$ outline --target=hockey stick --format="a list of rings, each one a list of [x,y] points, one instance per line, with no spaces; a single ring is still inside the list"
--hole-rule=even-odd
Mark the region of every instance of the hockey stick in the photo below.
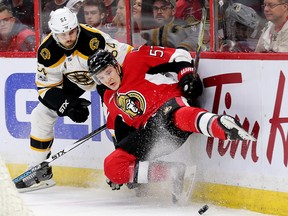
[[[104,130],[106,129],[106,124],[105,124],[100,127],[96,129],[90,133],[78,140],[71,145],[68,146],[62,150],[53,155],[39,164],[33,167],[17,177],[13,179],[14,184],[15,184],[23,180],[27,177],[33,174],[38,170],[43,168],[48,167],[49,164],[55,160],[59,158],[72,150],[85,142],[96,135],[100,133]]]
[[[196,75],[198,71],[200,57],[201,49],[203,44],[205,29],[206,20],[207,16],[207,10],[205,4],[205,0],[200,0],[200,1],[202,8],[202,15],[199,29],[198,42],[195,58],[194,63],[194,71]]]

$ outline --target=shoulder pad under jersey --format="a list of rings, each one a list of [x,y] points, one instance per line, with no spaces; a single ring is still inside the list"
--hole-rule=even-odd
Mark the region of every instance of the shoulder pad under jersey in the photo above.
[[[45,67],[49,67],[53,65],[59,61],[63,56],[64,54],[64,50],[58,45],[50,33],[43,41],[38,49],[37,54],[37,59],[38,63],[39,63],[45,66]]]
[[[102,34],[102,32],[98,30],[87,25],[80,24],[81,31],[78,39],[78,42],[75,48],[82,54],[86,56],[89,56],[95,53],[96,50],[100,48],[100,49],[104,49],[106,44],[105,38]]]

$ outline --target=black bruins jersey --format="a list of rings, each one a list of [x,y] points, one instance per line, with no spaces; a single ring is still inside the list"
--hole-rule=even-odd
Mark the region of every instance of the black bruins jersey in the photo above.
[[[112,53],[121,65],[126,55],[132,48],[132,46],[120,42],[112,38],[108,34],[84,24],[80,24],[80,34],[77,43],[73,49],[67,50],[59,46],[51,34],[46,37],[38,49],[37,58],[37,68],[36,77],[35,77],[39,95],[39,99],[43,102],[43,98],[48,91],[56,87],[62,89],[64,80],[68,80],[81,89],[85,91],[91,91],[96,90],[96,83],[91,78],[87,76],[88,67],[87,60],[98,48],[104,49]]]

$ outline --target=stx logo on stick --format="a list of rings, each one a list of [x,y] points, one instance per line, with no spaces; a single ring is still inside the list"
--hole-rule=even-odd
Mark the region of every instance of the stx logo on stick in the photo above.
[[[66,154],[65,150],[63,148],[63,150],[54,155],[51,156],[52,160],[58,159],[57,158],[62,156],[62,155]]]

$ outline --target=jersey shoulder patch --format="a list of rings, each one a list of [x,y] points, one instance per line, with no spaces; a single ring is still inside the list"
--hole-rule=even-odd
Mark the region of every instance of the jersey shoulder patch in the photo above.
[[[81,24],[80,26],[81,30],[80,33],[76,47],[77,50],[83,54],[87,56],[94,54],[97,49],[104,49],[106,44],[106,41],[104,37],[100,31],[94,28],[84,25]]]
[[[53,38],[52,35],[48,35],[38,49],[37,54],[37,59],[38,63],[42,64],[46,67],[49,67],[56,63],[62,58],[64,54],[63,49],[58,46],[56,42]]]

